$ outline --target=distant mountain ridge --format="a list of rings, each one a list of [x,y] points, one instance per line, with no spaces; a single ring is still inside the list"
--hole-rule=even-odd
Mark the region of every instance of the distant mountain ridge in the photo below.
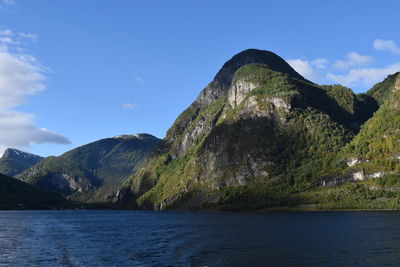
[[[143,134],[123,135],[102,139],[79,147],[67,152],[60,156],[56,157],[47,157],[37,164],[26,170],[17,176],[18,179],[38,186],[46,189],[61,193],[72,199],[89,202],[100,202],[109,201],[113,198],[122,182],[126,178],[135,171],[138,165],[141,161],[153,148],[160,140],[152,135],[141,133]]]
[[[39,162],[43,157],[26,152],[17,149],[11,148],[7,148],[0,159],[0,173],[10,176],[15,176],[23,171],[28,168]]]

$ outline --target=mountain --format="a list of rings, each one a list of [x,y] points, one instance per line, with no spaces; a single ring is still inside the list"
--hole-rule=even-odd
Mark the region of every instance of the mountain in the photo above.
[[[23,171],[28,168],[39,162],[43,157],[11,148],[7,148],[0,159],[0,173],[10,176],[15,176]]]
[[[400,79],[400,72],[390,76],[382,82],[377,84],[370,90],[366,93],[377,99],[375,100],[380,104],[379,108],[372,117],[362,126],[360,131],[355,137],[343,150],[342,157],[346,160],[347,164],[344,172],[355,171],[362,172],[364,176],[373,175],[371,176],[380,177],[388,174],[397,175],[400,171]]]
[[[305,192],[314,186],[317,179],[334,169],[339,154],[358,132],[362,124],[372,116],[379,106],[376,94],[362,94],[356,95],[349,89],[339,85],[327,86],[319,86],[305,79],[281,58],[272,52],[260,50],[248,49],[236,55],[224,64],[211,83],[204,88],[198,97],[176,120],[168,131],[166,136],[153,152],[143,162],[140,169],[127,180],[119,192],[117,202],[121,208],[154,209],[202,209],[207,208],[230,209],[257,209],[278,206],[288,206],[306,203],[313,203],[312,197],[300,196],[299,192]]]
[[[121,185],[122,181],[135,171],[138,165],[145,155],[150,152],[153,148],[160,140],[152,135],[146,134],[137,134],[133,135],[123,135],[99,140],[76,148],[58,157],[47,157],[38,163],[17,176],[18,179],[43,188],[64,194],[71,199],[88,202],[100,202],[109,201],[115,194]]]
[[[68,202],[60,195],[56,193],[47,191],[20,181],[16,179],[0,174],[0,210],[9,209],[58,209],[68,207]]]
[[[331,163],[329,168],[325,174],[317,178],[315,183],[318,187],[298,195],[308,197],[314,203],[318,203],[318,207],[322,209],[400,209],[400,93],[400,73],[395,73],[371,88],[366,94],[375,99],[380,108],[364,123],[351,141],[343,147]]]

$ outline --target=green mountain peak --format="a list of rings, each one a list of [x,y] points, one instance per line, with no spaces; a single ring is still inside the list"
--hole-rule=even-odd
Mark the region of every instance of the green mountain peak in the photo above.
[[[271,70],[286,74],[294,78],[304,80],[304,78],[293,69],[287,62],[277,55],[270,51],[254,49],[247,49],[235,55],[223,65],[212,81],[200,94],[196,100],[197,103],[201,105],[207,105],[218,98],[226,95],[230,87],[236,71],[243,66],[249,64],[263,64],[267,68]]]
[[[314,179],[327,172],[335,158],[357,132],[361,124],[371,117],[378,107],[374,98],[369,95],[355,95],[350,89],[340,86],[320,86],[306,80],[298,74],[280,57],[268,51],[250,49],[236,55],[226,63],[212,81],[200,94],[196,101],[179,116],[168,131],[166,137],[154,152],[148,156],[136,173],[125,184],[118,196],[120,207],[131,208],[158,209],[173,208],[200,208],[211,205],[227,208],[257,208],[277,204],[296,190],[302,190],[312,185]]]

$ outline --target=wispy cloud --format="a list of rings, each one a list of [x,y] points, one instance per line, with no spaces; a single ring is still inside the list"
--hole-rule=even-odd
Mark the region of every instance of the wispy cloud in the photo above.
[[[31,39],[29,40],[35,41],[37,40],[37,36],[36,34],[26,33],[18,33],[19,36],[24,39]]]
[[[37,35],[29,33],[19,32],[15,32],[9,29],[0,29],[0,45],[4,46],[3,50],[8,49],[6,50],[12,49],[16,51],[19,51],[24,50],[21,46],[28,44],[37,40]]]
[[[326,58],[318,58],[316,59],[315,59],[311,61],[311,65],[317,67],[315,68],[324,69],[327,67],[328,61]]]
[[[9,29],[4,29],[0,31],[0,154],[6,147],[26,148],[35,144],[46,143],[69,144],[70,142],[66,137],[45,128],[40,128],[35,125],[34,120],[35,116],[24,112],[15,111],[14,108],[20,106],[26,102],[27,96],[36,94],[41,91],[45,90],[46,70],[33,55],[26,53],[21,53],[22,48],[19,46],[21,42],[21,38],[27,38],[24,34],[16,33]]]
[[[355,52],[352,52],[348,54],[347,53],[346,60],[337,60],[333,65],[333,67],[339,69],[344,70],[355,67],[368,65],[374,61],[373,57],[365,55],[361,55]]]
[[[394,54],[400,55],[400,46],[397,45],[394,41],[390,40],[375,39],[373,43],[373,48],[377,50],[386,51],[390,52]]]
[[[6,11],[4,12],[10,11],[10,9],[11,7],[16,5],[16,1],[14,0],[0,0],[0,11]]]
[[[1,1],[3,4],[9,6],[14,5],[17,3],[13,0],[1,0]]]
[[[138,76],[134,79],[139,83],[144,84],[145,82],[144,78],[140,76]]]
[[[3,36],[12,36],[14,34],[12,30],[8,29],[4,29],[0,30],[0,35]]]
[[[122,108],[128,110],[132,110],[137,108],[137,105],[133,103],[124,103],[122,106]]]

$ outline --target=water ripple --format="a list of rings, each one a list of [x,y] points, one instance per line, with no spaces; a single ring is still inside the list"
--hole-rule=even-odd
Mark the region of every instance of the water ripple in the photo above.
[[[400,212],[324,212],[302,213],[200,213],[120,211],[2,211],[0,215],[0,266],[170,266],[358,266],[374,266],[379,265],[396,266],[400,265],[398,254],[400,247]]]

